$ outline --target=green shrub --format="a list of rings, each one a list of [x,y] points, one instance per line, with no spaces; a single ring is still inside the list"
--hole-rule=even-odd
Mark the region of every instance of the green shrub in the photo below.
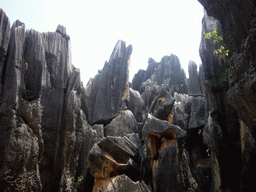
[[[204,38],[207,39],[211,39],[213,36],[213,40],[212,42],[215,46],[216,45],[221,41],[223,41],[223,39],[218,33],[217,29],[213,30],[212,32],[204,33],[202,34],[204,34]],[[215,49],[213,53],[216,54],[224,54],[222,55],[227,56],[229,55],[229,51],[227,48],[226,50],[224,46],[220,46],[220,48],[219,49]]]

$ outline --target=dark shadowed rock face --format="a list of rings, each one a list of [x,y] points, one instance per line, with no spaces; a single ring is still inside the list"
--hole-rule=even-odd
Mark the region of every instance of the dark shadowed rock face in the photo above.
[[[256,96],[255,95],[255,59],[254,54],[256,50],[254,45],[255,43],[255,17],[254,13],[255,9],[255,2],[250,0],[246,1],[236,1],[234,2],[229,0],[221,1],[211,1],[201,0],[200,2],[206,9],[208,14],[218,19],[222,26],[223,32],[223,37],[227,48],[231,51],[229,68],[230,78],[229,82],[230,84],[229,89],[227,92],[227,97],[228,101],[238,112],[239,117],[251,128],[255,127],[256,110],[255,101]]]
[[[235,10],[237,11],[245,8],[238,6],[237,2],[225,1],[217,1],[213,4],[209,1],[202,1],[202,3],[206,9],[205,15],[203,19],[202,32],[210,32],[217,29],[223,37],[226,44],[221,43],[225,48],[230,50],[231,54],[230,58],[219,55],[214,55],[213,52],[216,48],[211,41],[206,39],[202,36],[200,48],[200,55],[202,59],[202,64],[205,75],[206,109],[206,120],[203,132],[203,141],[211,150],[212,184],[210,189],[214,191],[223,190],[240,191],[242,180],[240,179],[246,175],[243,170],[248,168],[242,167],[245,165],[250,166],[243,161],[240,147],[243,142],[248,144],[250,141],[241,141],[240,134],[242,128],[239,122],[239,115],[241,119],[239,108],[231,103],[229,99],[230,97],[229,92],[232,88],[233,74],[232,59],[234,56],[234,47],[230,47],[230,45],[241,39],[234,40],[232,36],[232,43],[226,37],[233,34],[236,29],[231,27],[233,25],[240,22],[237,16],[238,12],[232,12]],[[230,3],[228,10],[226,10],[223,6]],[[223,81],[223,75],[228,75],[227,80]],[[207,15],[207,13],[212,16],[216,16],[219,20],[219,21],[214,18]],[[243,190],[247,188],[243,183],[242,186]],[[208,4],[206,7],[204,3]],[[245,26],[241,26],[242,29]],[[250,152],[252,149],[248,149]],[[247,19],[242,17],[240,18]]]
[[[132,88],[135,90],[140,91],[141,84],[143,83],[143,78],[145,74],[146,71],[144,70],[139,70],[137,74],[135,74],[134,78],[133,76],[132,84]]]
[[[117,43],[108,62],[106,62],[101,72],[97,74],[94,78],[90,80],[86,88],[86,108],[88,119],[90,124],[101,123],[105,124],[115,117],[118,113],[121,108],[125,106],[125,104],[129,99],[129,81],[128,83],[129,75],[129,59],[132,52],[132,47],[130,44],[127,48],[125,42],[120,40]]]

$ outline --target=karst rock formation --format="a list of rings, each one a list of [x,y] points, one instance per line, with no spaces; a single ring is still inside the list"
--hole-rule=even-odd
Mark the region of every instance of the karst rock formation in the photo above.
[[[84,86],[80,79],[80,71],[73,66],[71,58],[70,39],[65,27],[59,25],[55,32],[41,33],[33,29],[27,30],[24,23],[17,20],[10,27],[10,22],[4,10],[0,9],[0,191],[9,192],[42,192],[107,192],[111,191],[120,192],[151,192],[161,192],[165,191],[190,192],[253,192],[256,188],[256,152],[255,148],[256,112],[256,2],[252,0],[199,0],[205,10],[202,22],[202,36],[199,51],[202,63],[199,67],[193,60],[188,63],[189,78],[187,78],[176,55],[165,56],[158,62],[149,57],[147,69],[138,71],[129,83],[129,67],[133,48],[122,40],[118,41],[109,59],[94,77]],[[205,39],[203,33],[213,32],[216,28],[223,39],[218,45],[214,45],[211,39]],[[229,55],[214,54],[215,47],[222,45],[229,51]]]

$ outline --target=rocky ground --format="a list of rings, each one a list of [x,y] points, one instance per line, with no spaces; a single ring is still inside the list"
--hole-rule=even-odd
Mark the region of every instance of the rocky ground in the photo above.
[[[132,47],[119,39],[109,60],[99,72],[84,86],[80,79],[80,72],[72,65],[70,45],[70,39],[64,26],[58,26],[55,32],[40,33],[32,29],[27,31],[24,23],[16,20],[10,28],[10,22],[4,11],[0,8],[0,185],[2,191],[39,191],[48,192],[65,191],[76,192],[91,191],[95,192],[112,191],[203,191],[255,191],[256,179],[255,154],[256,102],[255,50],[254,45],[255,37],[255,2],[251,0],[232,1],[228,0],[199,0],[206,10],[202,23],[202,32],[208,33],[217,28],[224,41],[220,44],[230,51],[229,57],[213,53],[216,48],[211,41],[202,37],[199,51],[203,63],[197,70],[197,65],[192,60],[189,64],[189,79],[185,74],[176,55],[164,56],[159,63],[150,57],[147,70],[140,70],[129,83],[129,69]]]

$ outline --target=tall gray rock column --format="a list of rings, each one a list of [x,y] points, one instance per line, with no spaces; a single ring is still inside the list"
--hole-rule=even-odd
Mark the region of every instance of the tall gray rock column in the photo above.
[[[124,41],[119,40],[116,45],[108,62],[106,62],[102,70],[93,78],[95,79],[90,80],[86,88],[86,92],[87,98],[86,102],[87,112],[88,119],[90,124],[101,123],[105,124],[115,117],[118,113],[120,109],[126,105],[129,98],[129,62],[130,56],[132,52],[132,47],[130,44],[127,48]]]

